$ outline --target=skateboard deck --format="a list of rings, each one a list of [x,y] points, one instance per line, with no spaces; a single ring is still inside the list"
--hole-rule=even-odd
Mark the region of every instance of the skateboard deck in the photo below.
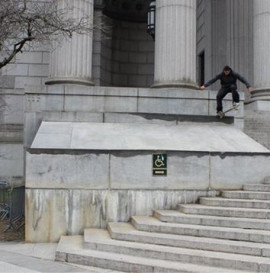
[[[225,117],[226,115],[225,114],[233,110],[238,110],[239,108],[239,104],[238,106],[234,106],[230,108],[225,111],[218,112],[217,114],[217,118],[220,118],[221,119]]]

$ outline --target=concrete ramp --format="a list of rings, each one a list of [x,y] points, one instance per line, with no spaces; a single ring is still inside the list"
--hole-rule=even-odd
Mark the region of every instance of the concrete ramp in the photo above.
[[[28,185],[44,187],[87,187],[91,188],[100,187],[105,188],[109,187],[120,189],[176,189],[239,188],[244,184],[258,182],[270,175],[270,151],[235,127],[217,122],[213,123],[182,123],[175,125],[132,123],[99,123],[67,122],[42,122],[31,147],[28,151],[28,167],[32,178],[27,180]],[[154,153],[165,153],[167,157],[167,175],[158,178],[153,175],[153,157]]]
[[[132,215],[151,215],[154,209],[165,209],[176,208],[179,203],[194,203],[201,196],[217,195],[221,189],[241,189],[244,184],[261,183],[266,177],[270,177],[270,152],[265,148],[234,127],[217,122],[211,123],[186,123],[182,122],[177,125],[125,123],[42,122],[31,147],[26,152],[26,204],[27,208],[26,223],[28,240],[36,241],[59,241],[61,235],[66,233],[77,234],[81,233],[84,227],[106,227],[109,221],[128,221]],[[153,175],[153,169],[156,153],[162,153],[167,160],[167,173],[163,175]]]
[[[188,122],[177,125],[169,125],[134,123],[133,124],[125,123],[95,123],[73,122],[42,122],[40,127],[32,144],[31,148],[36,149],[54,149],[77,150],[104,150],[155,151],[159,150],[164,151],[185,151],[208,152],[215,152],[270,153],[270,151],[233,126],[220,123],[198,123]]]

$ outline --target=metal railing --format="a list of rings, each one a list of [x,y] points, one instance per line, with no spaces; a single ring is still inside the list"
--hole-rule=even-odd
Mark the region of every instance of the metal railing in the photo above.
[[[5,193],[6,189],[10,188],[9,187],[9,183],[5,181],[0,181],[0,219],[2,220],[8,217],[9,213],[9,205],[6,199],[8,199],[5,197],[7,197]]]
[[[25,193],[25,188],[23,187],[12,188],[8,182],[4,181],[0,181],[0,218],[1,220],[8,219],[8,223],[6,227],[3,232],[5,232],[10,229],[12,228],[14,230],[19,230],[24,224],[24,215]]]

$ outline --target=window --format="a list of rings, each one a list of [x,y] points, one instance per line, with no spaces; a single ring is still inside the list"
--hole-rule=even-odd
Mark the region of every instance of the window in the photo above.
[[[199,78],[199,85],[203,85],[205,80],[205,54],[203,50],[199,55],[199,68],[198,66],[199,72],[198,74]]]

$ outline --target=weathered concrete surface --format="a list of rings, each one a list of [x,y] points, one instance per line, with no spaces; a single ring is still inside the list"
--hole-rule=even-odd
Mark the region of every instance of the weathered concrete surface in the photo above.
[[[24,165],[22,160],[23,156],[23,145],[19,143],[0,142],[0,180],[8,182],[12,187],[15,187],[24,185],[24,181],[23,177],[24,171],[23,169]]]
[[[217,195],[220,189],[240,189],[245,184],[258,182],[269,176],[270,152],[265,148],[234,127],[218,123],[182,123],[178,125],[150,124],[102,123],[44,122],[43,121],[31,147],[26,154],[26,240],[34,242],[58,241],[62,234],[81,234],[85,227],[106,227],[108,221],[128,221],[132,215],[151,215],[153,209],[176,208],[179,203],[197,202],[199,196]],[[158,177],[152,175],[152,155],[157,152],[167,153],[168,161],[168,176]]]
[[[80,188],[93,189],[178,189],[204,190],[210,188],[238,188],[245,184],[262,180],[270,174],[265,164],[270,160],[270,151],[256,142],[235,127],[217,123],[211,124],[186,123],[176,126],[149,124],[121,124],[57,122],[43,122],[26,157],[27,161],[26,175],[27,177],[26,186],[34,188],[55,188],[76,189]],[[164,177],[152,177],[152,153],[163,152],[168,154],[168,175]]]
[[[74,234],[82,234],[85,227],[90,227],[105,228],[110,221],[116,221],[127,222],[132,215],[152,215],[154,209],[160,209],[165,208],[167,209],[176,208],[179,203],[193,203],[197,201],[200,196],[214,196],[219,193],[216,191],[160,190],[98,190],[52,189],[26,189],[26,212],[25,219],[26,223],[25,228],[26,232],[25,234],[27,242],[59,242],[61,235]]]
[[[176,126],[153,124],[145,124],[137,123],[133,124],[125,123],[101,123],[67,122],[42,122],[40,127],[31,147],[33,149],[50,149],[95,150],[128,150],[133,151],[144,150],[151,151],[155,150],[172,151],[220,152],[269,153],[270,151],[249,137],[238,129],[232,126],[219,123],[183,123]]]
[[[53,121],[62,122],[66,121],[79,122],[126,122],[157,123],[164,122],[166,118],[170,115],[175,124],[180,122],[179,117],[183,117],[207,119],[215,117],[216,111],[216,97],[217,91],[212,91],[208,90],[204,92],[182,88],[157,88],[159,89],[144,88],[98,87],[100,86],[91,87],[79,85],[67,85],[35,86],[26,86],[25,93],[25,120],[24,141],[25,147],[29,148],[42,121]],[[238,128],[243,129],[243,122],[244,110],[243,103],[244,97],[242,92],[240,92],[240,102],[241,106],[238,112],[230,112],[226,115],[231,117],[231,121]],[[224,109],[231,107],[231,96],[229,95],[224,98]],[[150,114],[155,120],[149,121]]]

